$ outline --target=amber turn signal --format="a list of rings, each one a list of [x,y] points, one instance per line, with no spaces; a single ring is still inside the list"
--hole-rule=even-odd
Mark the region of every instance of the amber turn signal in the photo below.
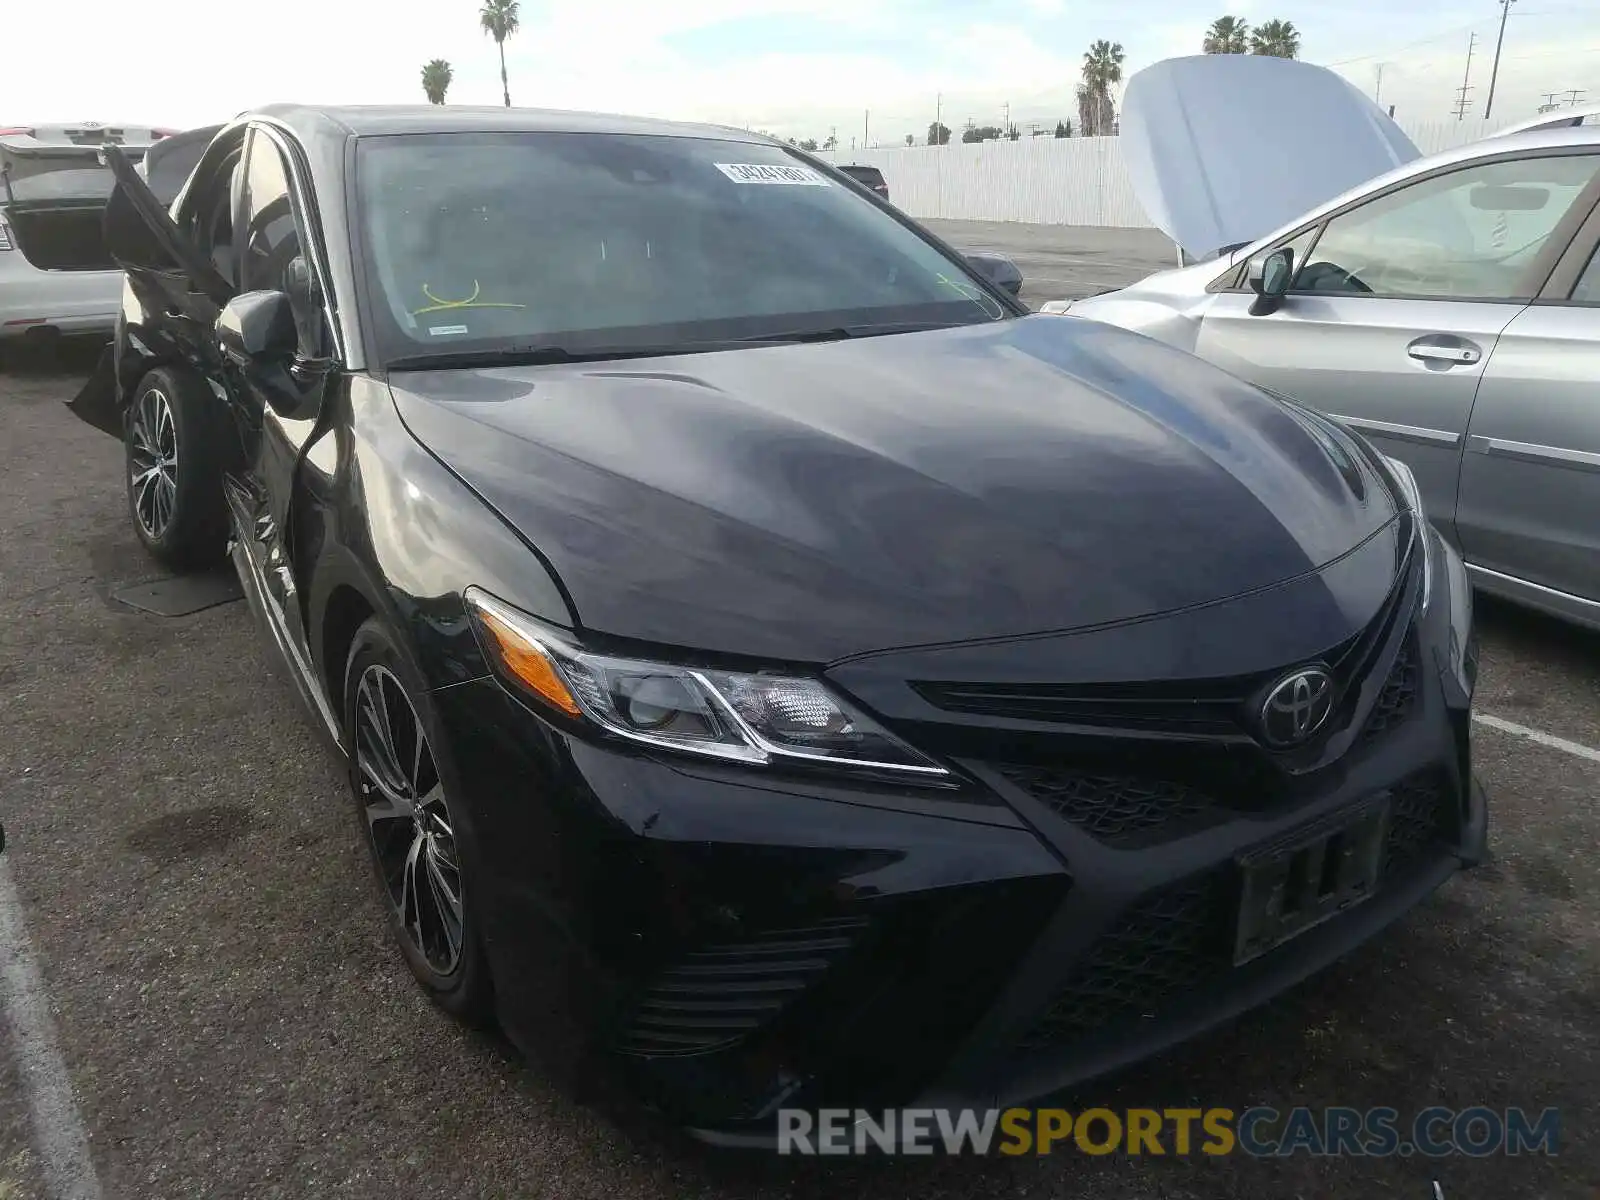
[[[494,612],[490,606],[479,600],[471,605],[479,627],[485,635],[486,649],[496,656],[500,669],[558,710],[572,717],[582,716],[582,710],[567,687],[547,652],[535,641]]]

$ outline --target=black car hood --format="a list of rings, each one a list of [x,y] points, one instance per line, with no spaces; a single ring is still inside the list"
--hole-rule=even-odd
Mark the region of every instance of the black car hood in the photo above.
[[[1079,628],[1218,601],[1311,573],[1351,551],[1396,515],[1388,491],[1350,442],[1215,367],[1138,335],[1086,321],[1031,317],[959,329],[619,362],[393,374],[389,383],[410,431],[538,549],[562,579],[585,629],[707,651],[816,663],[892,647]]]

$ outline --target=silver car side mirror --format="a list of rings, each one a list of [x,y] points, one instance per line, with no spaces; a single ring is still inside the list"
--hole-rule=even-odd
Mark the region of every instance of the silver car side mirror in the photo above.
[[[1248,283],[1256,296],[1249,309],[1251,315],[1266,315],[1277,310],[1288,293],[1294,272],[1294,253],[1291,247],[1282,247],[1251,260],[1247,269]]]

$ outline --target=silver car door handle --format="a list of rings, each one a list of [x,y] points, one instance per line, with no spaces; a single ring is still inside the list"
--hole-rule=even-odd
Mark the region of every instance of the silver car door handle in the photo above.
[[[1467,365],[1478,362],[1482,352],[1474,346],[1441,346],[1418,341],[1408,346],[1407,353],[1412,359]]]

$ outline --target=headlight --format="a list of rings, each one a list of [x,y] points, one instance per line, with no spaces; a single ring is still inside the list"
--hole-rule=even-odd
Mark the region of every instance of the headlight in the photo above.
[[[583,720],[630,741],[692,754],[760,765],[782,761],[830,764],[944,781],[950,773],[864,716],[814,678],[773,673],[733,672],[593,653],[577,647],[557,632],[475,588],[469,588],[465,598],[484,650],[500,675],[524,694],[567,718]]]
[[[1413,515],[1415,532],[1423,557],[1423,581],[1420,605],[1421,611],[1426,612],[1431,604],[1433,573],[1433,534],[1423,506],[1420,490],[1413,473],[1406,464],[1384,454],[1383,461],[1401,495],[1404,508]]]

